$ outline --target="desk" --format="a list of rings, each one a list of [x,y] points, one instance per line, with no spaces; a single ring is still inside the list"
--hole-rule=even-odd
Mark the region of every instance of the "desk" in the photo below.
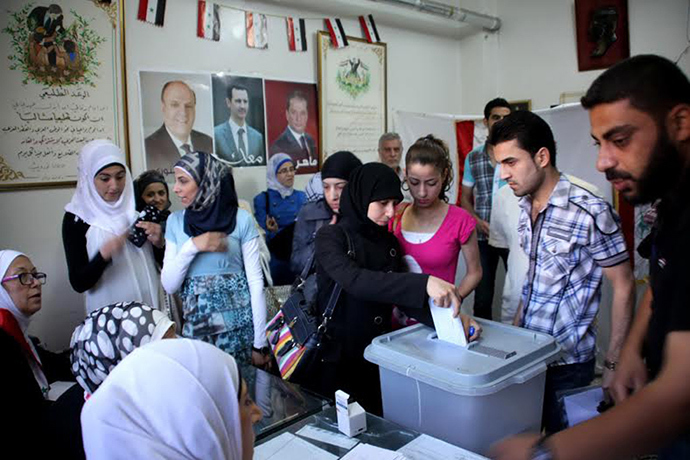
[[[311,449],[315,447],[323,450],[314,458],[341,458],[354,448],[354,444],[368,444],[393,451],[401,450],[407,460],[488,460],[486,458],[439,440],[402,427],[394,423],[367,413],[367,431],[353,438],[347,438],[338,432],[336,411],[334,407],[329,407],[318,413],[291,424],[255,443],[255,458],[296,459],[303,460],[315,456],[303,451],[303,446],[297,448],[302,454],[292,451],[292,441],[282,444],[286,436],[298,438],[298,443],[309,444]],[[316,440],[303,432],[298,436],[293,436],[301,430],[313,430],[320,429],[332,433],[338,433],[339,441],[330,443]],[[352,443],[349,447],[335,445],[343,439]],[[265,449],[260,448],[266,443]],[[257,455],[257,450],[262,452]]]
[[[305,390],[294,384],[289,383],[274,375],[252,366],[242,366],[241,370],[242,376],[247,382],[249,393],[262,411],[263,417],[261,421],[254,426],[257,441],[283,428],[287,425],[321,411],[330,404],[327,401]]]

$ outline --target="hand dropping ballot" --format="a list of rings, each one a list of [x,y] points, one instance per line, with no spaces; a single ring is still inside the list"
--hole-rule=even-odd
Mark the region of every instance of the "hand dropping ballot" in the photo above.
[[[463,325],[460,317],[453,318],[453,308],[444,308],[436,306],[435,302],[430,297],[429,304],[434,324],[438,339],[458,345],[463,346],[468,346],[468,341],[464,331]],[[409,271],[413,273],[422,273],[422,269],[416,260],[412,256],[406,255],[404,258],[408,266]]]
[[[460,317],[453,318],[453,308],[444,308],[436,306],[435,302],[430,297],[429,304],[434,324],[438,339],[458,345],[463,346],[468,346],[468,341],[464,331],[463,325]]]

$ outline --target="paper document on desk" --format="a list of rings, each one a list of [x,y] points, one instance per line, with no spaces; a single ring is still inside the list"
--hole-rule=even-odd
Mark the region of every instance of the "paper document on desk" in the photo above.
[[[398,452],[404,454],[408,460],[488,460],[487,458],[424,434],[418,437],[398,450]]]
[[[370,460],[374,459],[379,460],[406,460],[406,457],[402,453],[378,447],[365,443],[361,443],[356,447],[349,451],[345,456],[341,457],[341,460]]]
[[[442,308],[435,305],[434,301],[430,297],[429,304],[434,324],[438,339],[458,345],[463,346],[467,346],[467,341],[461,319],[461,317],[453,318],[453,308]]]
[[[317,447],[293,434],[286,432],[256,447],[254,453],[254,460],[338,460],[337,456]]]

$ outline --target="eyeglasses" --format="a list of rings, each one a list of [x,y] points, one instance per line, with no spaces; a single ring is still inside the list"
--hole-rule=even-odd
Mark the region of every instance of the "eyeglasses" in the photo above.
[[[22,273],[20,274],[14,275],[3,278],[1,281],[3,283],[10,280],[19,279],[19,282],[23,285],[32,285],[35,279],[42,285],[45,285],[47,281],[47,275],[44,273]]]
[[[293,173],[295,172],[295,168],[294,167],[290,167],[286,169],[282,169],[277,172],[278,175],[285,174]]]

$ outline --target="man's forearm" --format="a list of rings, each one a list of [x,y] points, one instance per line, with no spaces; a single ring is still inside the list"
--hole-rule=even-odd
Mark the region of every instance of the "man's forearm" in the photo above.
[[[627,284],[619,281],[619,285],[614,287],[614,296],[612,304],[611,325],[611,333],[608,350],[606,355],[608,360],[617,362],[624,342],[629,331],[634,309],[635,292],[634,291],[634,283]]]
[[[690,388],[687,383],[690,379],[690,366],[688,362],[687,351],[690,340],[690,332],[675,332],[667,337],[664,367],[659,377],[652,383],[616,407],[595,418],[552,436],[547,442],[558,460],[573,460],[577,459],[604,460],[625,459],[633,456],[653,452],[672,442],[690,428]]]

